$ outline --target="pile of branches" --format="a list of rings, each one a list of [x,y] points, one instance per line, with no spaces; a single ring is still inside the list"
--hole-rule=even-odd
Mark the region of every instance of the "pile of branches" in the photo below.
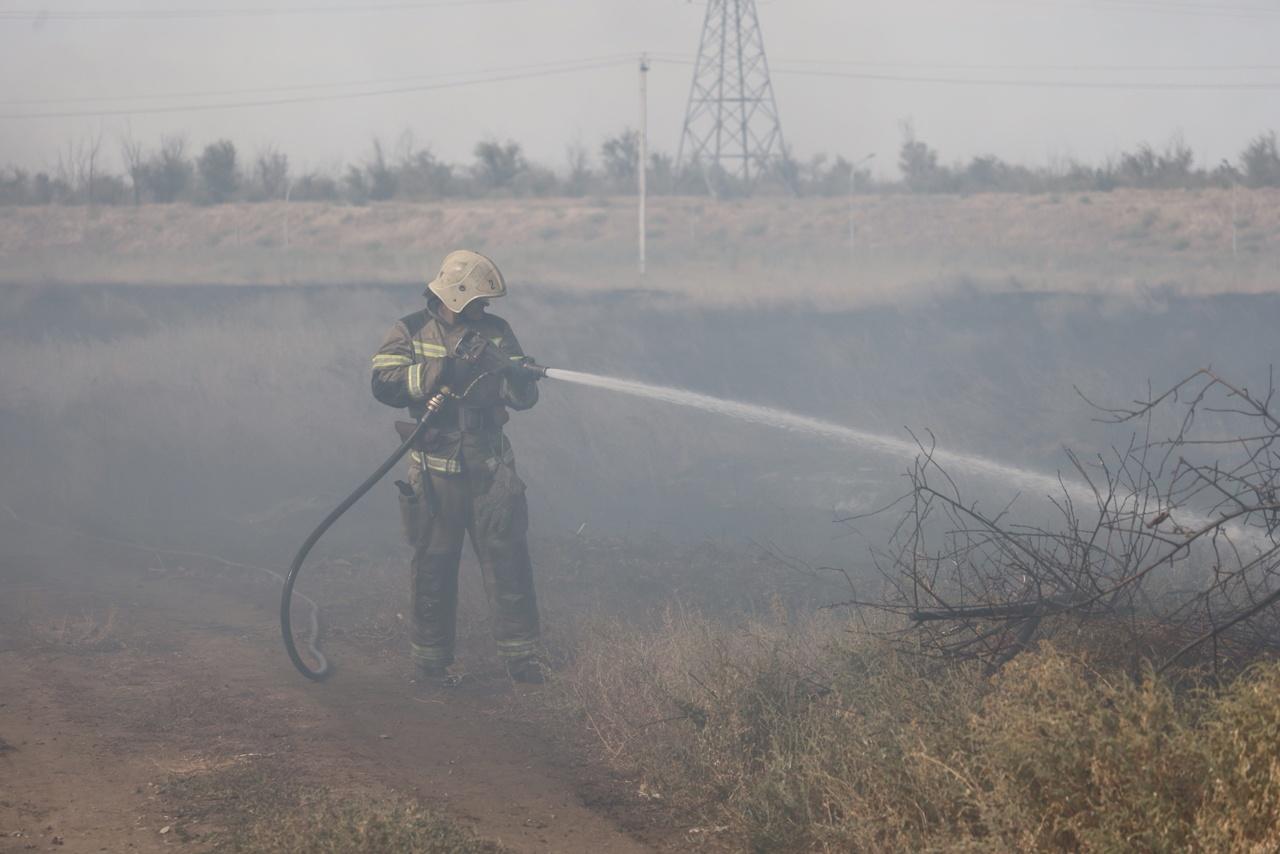
[[[1120,409],[1095,405],[1100,421],[1135,428],[1127,446],[1089,460],[1069,454],[1074,473],[1061,476],[1048,523],[1027,524],[1011,505],[992,513],[967,500],[925,444],[910,475],[911,490],[894,506],[901,512],[888,548],[876,554],[888,591],[879,606],[905,618],[908,627],[896,636],[917,653],[949,659],[974,659],[994,670],[1037,640],[1102,622],[1108,631],[1096,632],[1135,656],[1159,662],[1161,671],[1176,663],[1231,667],[1280,648],[1280,468],[1280,422],[1270,375],[1264,394],[1233,383],[1203,368],[1164,391]]]

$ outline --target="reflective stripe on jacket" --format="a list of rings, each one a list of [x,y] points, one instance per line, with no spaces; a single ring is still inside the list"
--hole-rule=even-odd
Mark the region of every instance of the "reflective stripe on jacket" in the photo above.
[[[425,412],[426,401],[447,384],[456,395],[470,388],[465,400],[450,404],[433,419],[434,437],[421,458],[425,466],[445,474],[462,473],[468,458],[480,464],[503,454],[501,426],[508,420],[507,409],[523,410],[532,407],[538,400],[537,384],[531,379],[504,375],[479,378],[474,366],[449,357],[462,335],[471,329],[486,338],[514,361],[525,355],[508,323],[497,316],[486,314],[473,321],[460,317],[451,325],[437,314],[434,301],[429,307],[395,322],[372,361],[372,391],[376,399],[389,406],[408,409],[415,421]]]

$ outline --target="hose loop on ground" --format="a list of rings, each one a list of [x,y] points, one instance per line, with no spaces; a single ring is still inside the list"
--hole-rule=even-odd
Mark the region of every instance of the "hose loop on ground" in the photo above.
[[[312,612],[312,633],[308,643],[309,651],[319,665],[313,670],[300,655],[293,637],[291,607],[294,587],[302,566],[312,548],[328,529],[357,502],[409,452],[427,426],[436,410],[430,406],[417,423],[415,429],[402,443],[399,448],[333,510],[309,535],[298,550],[284,580],[280,609],[281,632],[285,648],[293,665],[305,677],[313,681],[322,681],[332,674],[332,665],[318,648],[318,628],[316,610]],[[440,393],[458,402],[464,401],[481,380],[500,372],[486,371],[473,378],[460,395],[443,388]]]
[[[398,449],[332,511],[325,518],[311,533],[302,544],[295,556],[284,581],[280,610],[281,631],[285,648],[295,668],[304,676],[313,681],[322,681],[332,673],[332,665],[318,648],[314,635],[308,646],[318,665],[314,670],[303,660],[293,639],[291,608],[294,587],[301,568],[311,549],[324,533],[398,463],[411,449],[427,425],[431,412],[427,412],[418,422],[414,430]]]

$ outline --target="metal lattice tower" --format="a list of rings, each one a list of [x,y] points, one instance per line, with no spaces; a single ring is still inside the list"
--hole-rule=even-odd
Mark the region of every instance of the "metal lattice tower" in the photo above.
[[[709,0],[676,164],[688,163],[700,168],[714,192],[717,176],[733,176],[747,191],[775,157],[785,154],[783,137],[754,0]]]

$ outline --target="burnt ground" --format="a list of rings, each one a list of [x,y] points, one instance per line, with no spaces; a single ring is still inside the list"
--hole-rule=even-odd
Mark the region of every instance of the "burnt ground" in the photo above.
[[[62,288],[33,285],[0,294],[0,751],[0,850],[146,850],[180,844],[209,848],[229,825],[260,820],[259,807],[293,791],[414,799],[515,850],[593,851],[686,848],[701,837],[588,760],[579,727],[549,689],[516,690],[494,662],[474,567],[465,567],[462,664],[469,678],[456,693],[423,696],[408,680],[402,611],[407,596],[394,487],[383,483],[323,540],[300,586],[324,604],[325,644],[339,670],[324,686],[302,681],[281,651],[276,622],[278,584],[260,573],[209,558],[120,547],[15,522],[7,507],[27,520],[280,566],[318,519],[390,452],[392,414],[368,396],[368,358],[389,320],[417,307],[420,287],[256,288]],[[1129,440],[1097,424],[1076,389],[1103,403],[1123,403],[1210,364],[1245,385],[1261,387],[1280,304],[1274,294],[1197,298],[1150,290],[1133,299],[974,291],[934,301],[846,311],[677,306],[638,292],[581,297],[568,290],[530,288],[503,310],[541,361],[778,407],[887,435],[936,435],[941,446],[1051,473],[1064,467],[1064,444],[1089,454]],[[831,521],[879,507],[902,492],[903,460],[634,399],[549,382],[540,406],[512,421],[511,432],[541,536],[535,567],[552,651],[596,613],[633,619],[666,604],[750,614],[778,594],[798,604],[846,596],[828,576],[777,576],[776,567],[723,553],[705,543],[774,545],[811,562],[871,571],[865,551],[884,540],[876,530],[851,531]],[[677,547],[643,538],[648,530],[701,545]],[[564,542],[580,532],[631,539]],[[1009,490],[995,483],[989,489],[1003,507]]]
[[[293,671],[279,645],[275,586],[256,573],[211,561],[154,554],[84,538],[58,536],[6,523],[0,580],[0,850],[120,851],[202,850],[288,793],[327,791],[337,799],[400,798],[422,804],[514,851],[645,851],[689,847],[687,828],[636,793],[637,786],[596,766],[542,693],[554,688],[514,686],[485,648],[482,619],[473,619],[460,656],[466,679],[454,690],[413,685],[395,612],[404,597],[384,596],[389,571],[373,570],[374,583],[337,580],[310,592],[321,598],[343,594],[324,644],[339,668],[326,684],[309,684]]]

